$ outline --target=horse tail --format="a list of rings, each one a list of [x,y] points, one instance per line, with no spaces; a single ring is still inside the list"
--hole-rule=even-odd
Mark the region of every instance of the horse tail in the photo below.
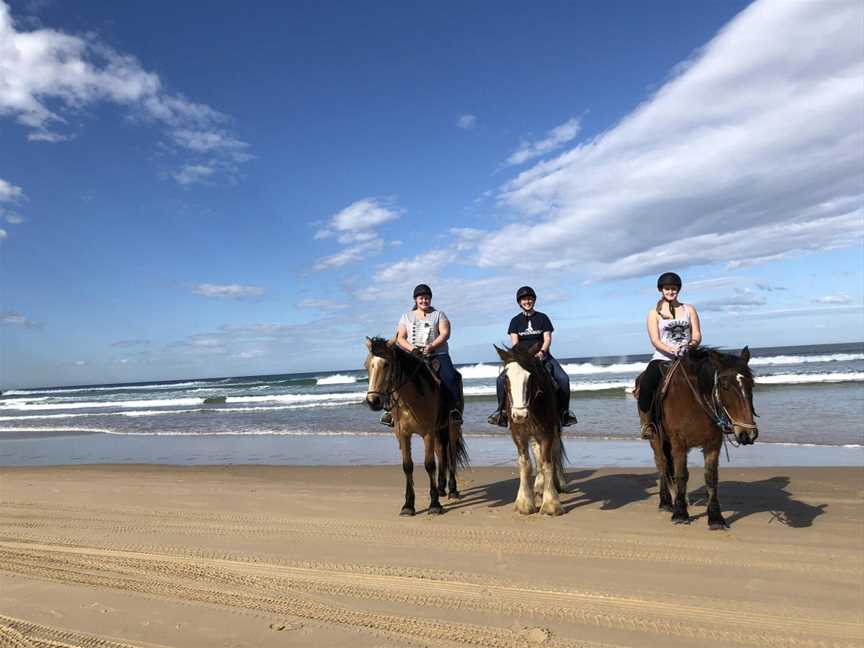
[[[470,468],[470,463],[467,448],[465,443],[460,424],[451,421],[447,427],[448,435],[449,435],[447,448],[449,460],[452,466],[460,468]]]

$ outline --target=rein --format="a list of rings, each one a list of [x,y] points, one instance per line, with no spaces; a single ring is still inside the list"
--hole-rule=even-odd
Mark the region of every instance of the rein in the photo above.
[[[746,429],[755,429],[759,426],[738,421],[733,418],[729,413],[719,394],[719,372],[715,369],[714,376],[714,382],[712,392],[712,399],[710,405],[705,402],[692,383],[685,369],[681,373],[696,400],[714,424],[718,426],[723,433],[725,443],[725,437],[732,433],[734,426]],[[730,438],[729,441],[734,447],[738,447],[740,444]],[[675,362],[680,365],[680,359]]]
[[[416,377],[422,367],[427,366],[425,361],[421,360],[411,374],[395,387],[391,387],[382,392],[383,391],[371,390],[367,390],[367,394],[376,394],[384,396],[389,404],[392,399],[393,395],[397,393],[399,389],[403,387]],[[393,372],[390,372],[390,376],[388,377],[388,381],[392,386],[393,378]]]

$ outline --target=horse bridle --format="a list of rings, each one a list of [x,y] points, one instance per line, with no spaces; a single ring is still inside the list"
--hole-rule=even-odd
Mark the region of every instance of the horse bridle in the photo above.
[[[697,401],[708,416],[721,430],[726,436],[733,432],[735,426],[749,430],[754,430],[759,427],[754,424],[745,423],[734,419],[731,415],[720,397],[719,390],[719,370],[715,369],[714,376],[714,382],[712,392],[712,401],[710,405],[706,403],[695,388],[685,370],[680,372]],[[738,443],[730,438],[730,442],[734,447],[738,447]],[[677,362],[681,362],[680,358]]]
[[[425,361],[421,359],[412,373],[397,386],[389,388],[384,391],[371,390],[367,390],[367,396],[370,394],[377,394],[384,397],[385,405],[389,405],[393,395],[400,389],[414,379],[422,367],[426,365]],[[392,384],[394,378],[391,371],[388,379],[388,383]]]

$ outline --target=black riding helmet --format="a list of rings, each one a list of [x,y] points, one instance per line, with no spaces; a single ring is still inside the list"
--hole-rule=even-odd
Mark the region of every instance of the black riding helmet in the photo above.
[[[667,272],[660,275],[657,281],[657,289],[661,291],[663,286],[671,285],[675,286],[680,290],[682,286],[682,281],[679,275],[673,272]]]
[[[536,294],[534,290],[529,286],[521,286],[517,291],[516,296],[516,300],[518,304],[523,297],[530,297],[536,300]]]
[[[432,291],[430,287],[426,284],[421,283],[414,288],[413,295],[414,300],[419,296],[424,295],[428,295],[431,299],[432,295]]]

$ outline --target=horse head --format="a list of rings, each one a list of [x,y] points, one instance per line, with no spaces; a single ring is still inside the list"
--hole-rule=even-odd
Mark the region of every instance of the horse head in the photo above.
[[[368,371],[368,387],[365,402],[373,411],[379,411],[387,405],[390,395],[392,371],[395,365],[395,340],[386,340],[380,337],[370,338],[366,337],[366,345],[369,353],[363,367]]]
[[[716,378],[714,393],[716,403],[725,415],[738,443],[745,445],[753,444],[758,436],[758,427],[755,422],[756,413],[753,404],[753,390],[754,380],[749,366],[750,352],[746,346],[739,356],[731,354],[712,353],[712,362],[715,366]]]
[[[532,399],[536,391],[541,386],[535,384],[536,366],[540,363],[533,357],[540,345],[535,345],[532,349],[526,350],[515,347],[511,349],[502,349],[493,345],[503,363],[510,405],[509,418],[513,423],[521,424],[527,420]]]

